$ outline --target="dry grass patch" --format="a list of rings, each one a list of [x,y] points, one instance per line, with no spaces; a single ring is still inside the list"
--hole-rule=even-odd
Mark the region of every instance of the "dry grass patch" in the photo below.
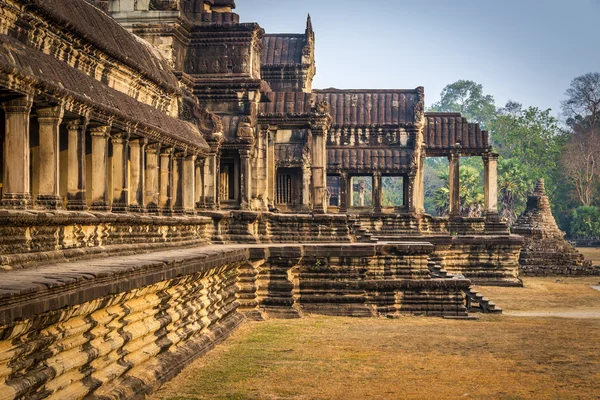
[[[479,321],[453,321],[436,318],[408,317],[396,320],[339,318],[310,316],[299,320],[271,320],[266,322],[245,324],[224,344],[193,364],[151,398],[165,400],[202,399],[442,399],[448,398],[483,399],[592,399],[600,395],[600,319],[579,320],[488,316]]]
[[[558,277],[528,278],[523,278],[524,288],[513,288],[484,286],[477,286],[477,290],[497,304],[506,312],[517,311],[600,311],[600,292],[590,286],[599,284],[600,277],[571,278]]]
[[[584,255],[585,259],[588,260],[592,260],[593,265],[600,265],[600,248],[594,248],[578,247],[577,250]]]

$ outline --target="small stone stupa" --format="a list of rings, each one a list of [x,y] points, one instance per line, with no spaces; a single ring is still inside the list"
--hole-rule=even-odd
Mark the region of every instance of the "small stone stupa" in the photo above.
[[[526,240],[520,255],[520,274],[527,276],[563,275],[589,275],[595,273],[595,269],[584,265],[584,256],[564,239],[565,233],[560,230],[552,214],[549,200],[545,190],[544,179],[539,179],[536,184],[534,192],[528,198],[525,212],[517,220],[511,230],[515,234],[522,235]]]

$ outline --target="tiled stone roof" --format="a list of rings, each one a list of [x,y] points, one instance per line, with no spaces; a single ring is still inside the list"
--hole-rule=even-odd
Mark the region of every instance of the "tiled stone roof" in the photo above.
[[[460,143],[461,147],[466,154],[474,155],[488,151],[490,147],[488,135],[488,131],[482,131],[478,123],[469,123],[466,118],[462,117],[460,113],[425,113],[426,123],[424,130],[424,141],[427,146],[427,153],[434,156],[436,152],[445,153],[456,144]]]
[[[261,63],[263,66],[284,65],[302,65],[302,53],[303,49],[306,44],[306,36],[303,34],[265,34],[262,40],[263,50],[262,48]]]

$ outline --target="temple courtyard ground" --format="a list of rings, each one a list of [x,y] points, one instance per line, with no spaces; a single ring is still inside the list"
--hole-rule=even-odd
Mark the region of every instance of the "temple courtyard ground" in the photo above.
[[[480,320],[450,320],[424,317],[380,318],[346,318],[310,316],[295,320],[272,320],[246,323],[225,342],[186,369],[151,398],[156,400],[197,399],[515,399],[600,399],[600,291],[593,286],[600,286],[600,277],[588,278],[525,278],[525,288],[481,287],[477,289],[505,309],[503,315],[478,315]]]

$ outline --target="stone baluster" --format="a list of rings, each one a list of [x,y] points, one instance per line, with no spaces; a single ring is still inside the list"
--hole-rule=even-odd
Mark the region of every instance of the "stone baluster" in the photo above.
[[[182,189],[183,193],[183,206],[185,213],[189,214],[193,214],[195,209],[196,200],[195,195],[197,189],[195,176],[196,168],[195,164],[196,164],[197,155],[191,154],[192,155],[187,155],[183,161],[183,185]]]
[[[31,97],[22,97],[3,103],[5,115],[4,169],[3,174],[2,206],[10,208],[18,208],[22,209],[29,208],[32,202],[31,196],[30,173],[30,115],[33,102]]]
[[[133,212],[145,212],[145,197],[144,192],[145,170],[145,147],[147,143],[147,139],[143,138],[138,138],[129,141],[130,161],[130,178],[129,209]]]
[[[460,216],[460,152],[456,149],[451,152],[448,158],[449,158],[449,213],[451,217],[456,217]]]
[[[183,186],[184,174],[184,160],[186,155],[185,152],[180,152],[175,154],[174,155],[172,161],[172,172],[171,177],[173,211],[175,213],[182,213],[185,211],[184,206]]]
[[[172,181],[171,183],[172,168],[173,148],[166,148],[161,151],[160,158],[160,206],[162,213],[169,215],[173,213],[172,192]]]
[[[155,143],[146,146],[146,158],[145,181],[145,204],[148,212],[155,213],[159,212],[160,203],[159,198],[160,198],[159,181],[159,161],[160,143]]]
[[[195,186],[196,190],[195,199],[196,203],[195,205],[197,209],[206,209],[205,188],[205,182],[204,184],[205,176],[205,158],[197,158],[195,164]]]
[[[116,133],[111,135],[111,140],[113,152],[112,163],[112,184],[113,188],[112,211],[115,212],[127,212],[129,203],[129,185],[128,162],[128,146],[129,134],[125,133]]]
[[[498,220],[498,174],[497,170],[498,166],[498,154],[488,153],[483,155],[484,169],[484,203],[485,215],[487,219]]]
[[[86,143],[87,119],[79,119],[71,121],[67,124],[68,136],[68,141],[67,200],[66,208],[69,210],[87,210],[86,193]]]
[[[251,177],[250,154],[250,149],[239,149],[240,159],[240,189],[241,201],[240,203],[241,209],[250,209],[251,184]]]
[[[380,172],[375,172],[373,175],[373,197],[374,213],[382,213],[382,177]]]
[[[90,209],[96,211],[107,211],[110,209],[108,199],[108,142],[111,126],[98,126],[90,129],[90,133],[92,141],[92,159],[91,178],[92,188],[91,205]]]
[[[35,204],[51,209],[62,208],[62,200],[59,194],[59,156],[60,152],[59,145],[59,131],[64,113],[63,106],[55,106],[57,107],[37,108],[37,117],[39,124],[39,138],[40,142],[39,153],[40,160],[39,169],[39,189]]]

